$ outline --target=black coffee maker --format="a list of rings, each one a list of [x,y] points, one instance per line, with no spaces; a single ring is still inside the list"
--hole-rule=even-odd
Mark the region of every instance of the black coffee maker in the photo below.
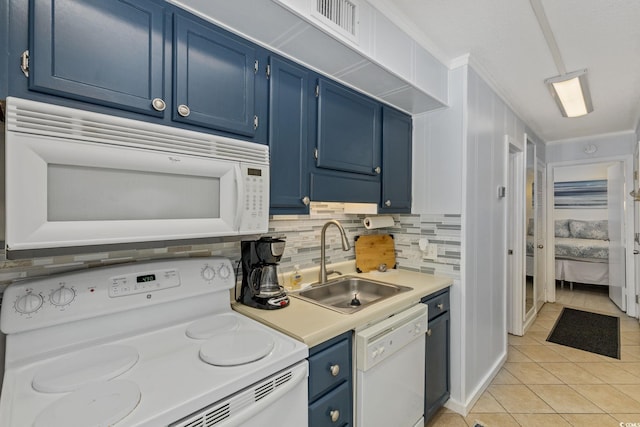
[[[246,241],[241,241],[242,285],[238,301],[249,306],[262,309],[276,309],[285,307],[289,305],[289,298],[283,288],[279,283],[277,269],[277,265],[281,258],[284,251],[285,241],[281,239],[269,237],[263,237],[258,240]]]

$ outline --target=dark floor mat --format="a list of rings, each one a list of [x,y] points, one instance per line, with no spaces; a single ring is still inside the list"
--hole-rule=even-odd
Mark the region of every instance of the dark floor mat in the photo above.
[[[565,307],[558,319],[553,329],[547,338],[547,341],[614,358],[620,359],[620,320],[618,317],[594,313]]]

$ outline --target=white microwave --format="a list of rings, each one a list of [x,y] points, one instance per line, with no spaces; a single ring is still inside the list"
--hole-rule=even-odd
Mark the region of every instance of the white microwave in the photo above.
[[[265,233],[268,229],[269,191],[269,152],[267,146],[223,137],[10,97],[7,101],[6,140],[6,250],[12,251],[80,246],[191,239]]]

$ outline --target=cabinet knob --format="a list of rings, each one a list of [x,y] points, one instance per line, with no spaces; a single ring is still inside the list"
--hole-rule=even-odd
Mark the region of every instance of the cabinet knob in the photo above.
[[[166,105],[165,101],[160,98],[154,98],[152,101],[152,107],[157,111],[163,111],[166,109]]]
[[[307,196],[306,196],[301,199],[301,200],[304,205],[307,206],[310,204],[310,198]]]
[[[438,305],[437,303],[437,308],[442,311],[444,309],[444,305],[443,303],[439,303]]]
[[[428,335],[426,336],[431,336],[432,334],[432,329],[429,328],[426,333]]]
[[[540,244],[538,246],[539,249],[543,249],[544,247],[544,245]]]
[[[332,422],[334,422],[334,423],[338,421],[340,416],[339,410],[331,410],[329,414],[330,417]]]
[[[331,365],[330,368],[331,375],[335,377],[339,374],[340,370],[340,366],[337,364],[333,365]]]
[[[378,166],[374,169],[374,171],[376,174],[380,174],[381,172],[381,168],[382,167]]]
[[[188,106],[183,104],[182,104],[178,106],[177,111],[180,116],[185,117],[189,116],[190,114],[190,110]]]
[[[392,203],[391,202],[390,200],[386,200],[384,203],[384,204],[386,207],[390,207]]]

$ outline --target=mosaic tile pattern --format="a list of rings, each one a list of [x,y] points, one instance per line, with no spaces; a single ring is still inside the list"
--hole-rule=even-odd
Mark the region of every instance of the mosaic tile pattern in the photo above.
[[[312,203],[310,215],[284,215],[270,217],[269,235],[286,237],[286,245],[280,268],[281,272],[291,271],[298,264],[302,269],[317,266],[320,259],[320,235],[323,225],[330,219],[340,220],[351,243],[357,235],[384,233],[394,234],[398,267],[430,274],[442,275],[458,279],[460,274],[461,215],[393,215],[396,226],[377,230],[365,230],[362,221],[366,215],[346,214],[341,203]],[[28,278],[51,275],[113,264],[160,259],[219,255],[230,258],[235,264],[240,258],[240,241],[253,239],[259,236],[244,236],[213,239],[211,243],[147,249],[138,249],[14,260],[6,260],[5,253],[0,253],[0,291],[14,281]],[[332,263],[356,259],[354,249],[342,251],[338,230],[331,225],[327,230],[327,262]],[[420,237],[427,237],[431,243],[438,243],[438,260],[424,260],[417,242]]]

